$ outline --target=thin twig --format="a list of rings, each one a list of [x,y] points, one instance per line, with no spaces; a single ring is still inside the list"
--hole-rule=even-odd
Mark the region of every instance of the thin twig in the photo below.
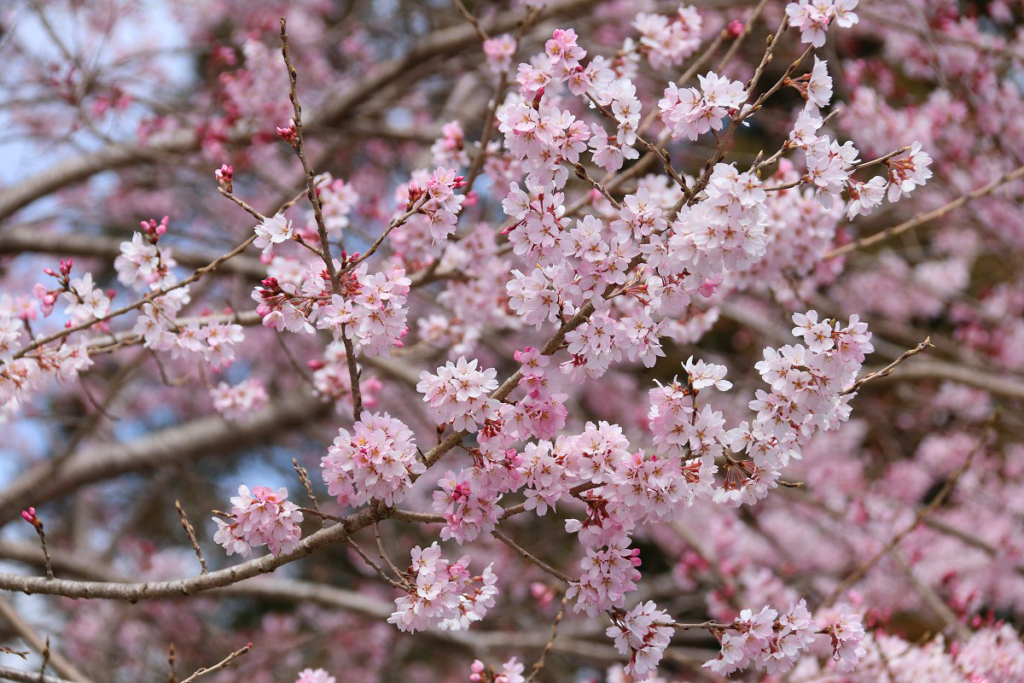
[[[175,500],[175,506],[179,515],[182,526],[189,539],[193,549],[201,565],[201,575],[209,572],[200,546],[197,539],[194,528],[189,522],[186,513],[178,500]]]
[[[716,72],[721,74],[738,50],[742,44],[752,31],[753,27],[769,0],[761,0],[744,23],[743,32],[735,39],[730,47],[717,66]]]
[[[168,650],[168,683],[178,683],[177,676],[175,670],[176,653],[174,644],[170,643]]]
[[[460,13],[473,27],[479,37],[484,41],[488,40],[489,36],[472,13],[467,9],[462,0],[455,0],[455,3]]]
[[[872,380],[888,376],[902,363],[908,359],[924,351],[929,348],[935,348],[929,337],[912,349],[905,352],[884,368],[880,370],[872,372],[857,380],[849,387],[840,392],[841,396],[858,391],[863,385]]]
[[[922,581],[914,572],[910,565],[899,550],[895,549],[891,553],[893,558],[911,584],[925,602],[943,621],[949,629],[953,631],[961,642],[965,642],[970,639],[970,632],[946,603],[931,586]]]
[[[533,666],[529,675],[525,680],[525,683],[530,683],[536,679],[543,669],[545,665],[547,656],[554,646],[558,633],[558,627],[564,616],[568,599],[568,595],[563,595],[560,603],[560,607],[552,626],[552,633],[538,659]]]
[[[300,466],[296,458],[292,458],[293,466],[299,478],[313,507],[314,514],[320,521],[321,527],[325,518],[320,509],[318,501],[313,491],[311,481],[308,475],[308,470],[304,467]]]
[[[297,73],[291,60],[285,18],[281,17],[280,21],[281,31],[282,56],[289,76],[289,98],[293,106],[295,136],[294,149],[300,161],[306,178],[307,196],[313,208],[320,242],[322,259],[334,294],[340,294],[342,290],[339,275],[336,271],[322,210],[321,200],[317,191],[314,173],[305,155],[300,103],[297,94]],[[346,351],[346,360],[349,372],[353,405],[353,417],[356,422],[360,419],[362,411],[362,400],[359,382],[359,373],[353,345],[343,324],[343,340]]]
[[[607,198],[608,200],[616,210],[621,210],[621,206],[619,202],[614,199],[608,190],[592,177],[589,174],[581,163],[576,163],[574,166],[576,177],[585,181]]]
[[[405,591],[409,589],[407,585],[388,576],[381,566],[372,560],[352,538],[348,537],[346,541],[369,566],[374,569],[381,579],[394,588]],[[397,574],[401,579],[401,573]]]
[[[301,105],[297,95],[297,73],[291,60],[285,18],[281,17],[280,22],[280,35],[282,47],[282,55],[289,76],[289,98],[293,107],[295,134],[294,148],[304,171],[308,198],[313,208],[321,245],[322,256],[334,293],[340,293],[340,288],[331,253],[326,225],[323,217],[321,201],[317,191],[314,173],[305,155],[303,133]]]
[[[237,658],[249,652],[253,647],[251,642],[244,647],[232,653],[214,666],[208,668],[202,667],[190,676],[180,683],[191,683],[202,676],[219,670],[224,668]]]
[[[378,548],[378,552],[382,560],[384,560],[395,574],[397,576],[401,576],[402,573],[396,566],[389,556],[385,549],[380,532],[378,523],[373,523],[373,529],[376,543]]]
[[[491,533],[496,538],[512,549],[522,557],[550,575],[567,584],[571,584],[574,582],[570,577],[547,564],[517,544],[509,537],[498,529],[494,529]]]

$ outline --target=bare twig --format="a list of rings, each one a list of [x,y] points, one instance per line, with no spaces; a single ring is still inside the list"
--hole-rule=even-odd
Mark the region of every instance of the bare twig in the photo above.
[[[482,41],[488,40],[489,36],[476,18],[466,7],[463,0],[455,0],[455,3],[460,13],[474,29]]]
[[[230,654],[218,663],[213,666],[208,668],[204,667],[199,669],[190,676],[180,683],[191,683],[197,679],[207,674],[215,672],[228,666],[231,662],[249,652],[253,647],[251,642],[242,648]]]
[[[943,621],[948,629],[952,630],[963,643],[970,639],[970,632],[941,597],[936,592],[932,587],[918,578],[913,569],[899,550],[893,549],[891,555],[908,580],[924,601]]]
[[[380,565],[373,561],[357,543],[349,537],[347,540],[348,543],[356,552],[379,576],[383,581],[394,588],[405,591],[408,590],[408,586],[399,580],[392,579],[383,569]],[[396,572],[400,580],[402,575]]]
[[[526,679],[526,683],[530,683],[536,679],[543,669],[545,665],[547,656],[554,646],[558,633],[558,627],[564,616],[568,599],[568,595],[563,595],[560,604],[559,610],[553,623],[551,635],[540,655],[538,659],[533,666],[530,673]]]
[[[378,549],[379,556],[385,561],[396,576],[402,576],[402,572],[396,566],[386,551],[382,541],[378,523],[374,523],[373,528],[375,539]]]
[[[737,52],[742,44],[752,31],[755,23],[763,11],[769,0],[761,0],[745,21],[741,34],[734,40],[718,65],[716,70],[720,75]]]
[[[499,530],[496,529],[491,532],[493,536],[509,547],[522,557],[550,575],[567,584],[572,584],[573,580],[565,574],[547,564],[517,544],[509,537]]]
[[[296,458],[292,458],[293,467],[299,478],[313,507],[314,514],[319,518],[322,528],[325,517],[321,511],[318,501],[313,491],[311,481],[308,475],[308,471],[305,467],[300,466]]]
[[[201,565],[201,574],[208,574],[208,569],[202,551],[197,539],[194,528],[189,522],[186,513],[178,500],[175,500],[175,506],[179,515],[182,527],[189,539],[193,549]]]
[[[168,683],[178,683],[178,679],[175,670],[175,665],[176,655],[174,643],[170,643],[168,650]]]
[[[884,368],[880,370],[872,372],[857,380],[849,387],[841,391],[840,394],[844,395],[856,392],[865,384],[873,380],[891,375],[896,367],[908,359],[924,351],[929,348],[934,348],[929,337],[912,349],[905,352]]]

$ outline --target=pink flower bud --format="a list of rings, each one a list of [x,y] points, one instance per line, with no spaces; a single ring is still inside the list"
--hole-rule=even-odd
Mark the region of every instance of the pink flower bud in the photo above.
[[[742,33],[744,29],[744,23],[738,20],[733,20],[728,23],[726,30],[731,38],[738,38]]]

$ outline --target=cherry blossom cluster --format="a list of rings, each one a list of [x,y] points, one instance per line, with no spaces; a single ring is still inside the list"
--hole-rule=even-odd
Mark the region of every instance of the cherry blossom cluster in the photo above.
[[[346,338],[352,341],[354,351],[367,356],[389,356],[393,348],[402,346],[401,338],[407,333],[407,297],[411,283],[404,270],[391,264],[381,271],[370,272],[367,262],[358,263],[358,254],[345,255],[347,266],[338,276],[338,293],[336,293],[321,260],[310,260],[302,270],[295,261],[271,261],[270,275],[251,293],[264,326],[299,333],[313,334],[317,328],[331,330],[336,339]],[[335,261],[335,268],[340,270],[345,263]]]
[[[842,144],[827,135],[817,135],[824,122],[817,110],[829,106],[833,92],[833,81],[827,70],[827,63],[816,57],[812,72],[796,79],[786,79],[787,83],[797,88],[808,102],[798,116],[787,144],[792,148],[804,148],[807,172],[800,180],[814,188],[819,199],[827,209],[846,190],[848,197],[846,209],[849,218],[869,213],[882,202],[886,194],[890,202],[895,202],[918,186],[923,186],[932,174],[930,167],[932,160],[918,142],[894,155],[888,155],[882,160],[888,171],[887,177],[875,176],[865,182],[853,179],[853,175],[859,166],[859,153],[850,140]]]
[[[738,172],[733,165],[717,164],[713,170],[706,191],[706,199],[690,207],[683,207],[673,225],[673,233],[668,242],[669,252],[659,266],[659,273],[674,275],[685,269],[693,274],[690,278],[703,276],[703,280],[713,279],[724,270],[742,271],[760,259],[766,251],[768,219],[764,201],[766,196],[761,183],[753,174]]]
[[[671,132],[673,137],[685,137],[694,141],[701,135],[710,131],[720,131],[723,127],[723,119],[740,108],[747,99],[743,84],[718,75],[713,72],[698,76],[700,90],[693,88],[680,89],[671,81],[658,104],[662,120]]]
[[[328,674],[328,672],[321,668],[315,669],[308,668],[299,672],[298,676],[295,683],[336,683],[336,678]]]
[[[463,356],[455,363],[449,362],[437,369],[437,375],[423,371],[416,388],[430,408],[434,419],[438,425],[452,423],[454,430],[475,432],[487,420],[496,417],[497,403],[488,397],[498,386],[495,369],[478,369],[478,360],[467,361]]]
[[[485,664],[479,660],[475,660],[471,665],[469,679],[471,683],[525,683],[526,679],[522,675],[525,669],[524,664],[518,661],[516,657],[512,657],[502,664],[500,671],[487,670]]]
[[[433,510],[444,516],[446,523],[439,534],[444,541],[454,538],[461,544],[475,539],[482,533],[486,534],[494,530],[504,510],[496,504],[500,499],[500,493],[496,493],[492,490],[493,482],[486,471],[479,468],[465,468],[456,473],[449,471],[438,481],[439,490],[433,493]]]
[[[61,260],[58,272],[46,267],[43,272],[57,280],[57,289],[49,290],[40,282],[33,287],[33,295],[41,301],[40,309],[45,318],[51,315],[57,302],[62,299],[66,304],[63,313],[73,324],[82,324],[106,316],[110,308],[111,299],[114,294],[113,289],[105,292],[96,286],[91,271],[79,277],[72,278],[73,259]]]
[[[494,73],[504,73],[508,71],[511,65],[513,57],[516,51],[517,45],[514,37],[509,34],[504,34],[485,40],[483,44],[483,50],[489,66]]]
[[[407,333],[406,319],[408,311],[405,305],[411,282],[402,268],[391,267],[384,271],[369,273],[365,262],[343,276],[343,294],[333,294],[330,300],[320,311],[316,327],[332,330],[336,339],[346,336],[353,341],[354,350],[369,357],[390,355],[391,349],[402,346],[401,338]]]
[[[757,615],[748,609],[742,610],[739,616],[724,632],[720,632],[721,650],[717,658],[707,662],[703,665],[718,676],[725,676],[754,664],[766,670],[771,676],[790,671],[801,653],[809,648],[818,630],[812,615],[808,610],[805,601],[801,600],[781,616],[777,611],[766,606]],[[862,629],[859,636],[863,638],[864,633]]]
[[[661,68],[679,64],[693,54],[700,47],[703,19],[694,6],[679,6],[676,16],[670,17],[658,14],[638,13],[632,25],[641,35],[638,48],[648,59],[652,67]]]
[[[155,351],[166,351],[174,358],[205,361],[215,368],[226,367],[235,360],[235,346],[245,339],[242,326],[230,321],[230,314],[224,317],[229,319],[223,322],[198,319],[178,322],[177,315],[190,299],[187,288],[179,288],[142,306],[132,332],[143,340],[144,346]]]
[[[469,167],[469,157],[465,148],[465,135],[461,123],[456,120],[447,123],[442,126],[442,137],[435,141],[430,149],[433,163],[441,167],[448,167],[452,168]]]
[[[159,225],[152,219],[141,223],[144,232],[134,232],[131,242],[122,242],[120,246],[121,255],[115,259],[114,266],[118,274],[118,279],[123,285],[131,287],[137,291],[141,291],[147,288],[154,290],[166,288],[176,283],[172,270],[177,265],[172,256],[170,248],[157,246],[159,239],[166,231],[169,218],[165,215]]]
[[[13,346],[21,337],[22,323],[17,316],[7,315],[0,309],[0,389],[0,422],[5,421],[19,410],[24,402],[35,391],[55,380],[67,382],[78,377],[80,373],[92,366],[94,362],[90,356],[87,341],[83,339],[54,346],[43,346],[19,358],[14,358]]]
[[[465,556],[453,563],[441,557],[441,550],[436,542],[424,549],[417,546],[411,551],[411,565],[408,573],[410,584],[406,594],[396,599],[396,610],[387,621],[403,631],[414,632],[434,626],[444,630],[466,630],[471,623],[481,620],[494,604],[497,578],[488,565],[480,575],[474,576],[468,571],[470,556]]]
[[[763,497],[766,492],[764,486],[773,487],[779,468],[785,467],[791,458],[799,457],[800,449],[816,431],[835,430],[850,414],[849,401],[855,394],[846,392],[862,366],[865,355],[874,351],[866,325],[852,315],[848,325],[819,321],[815,311],[794,315],[794,335],[803,338],[806,344],[764,349],[764,359],[755,365],[763,379],[771,386],[771,391],[758,390],[749,407],[757,412],[757,418],[749,425],[745,422],[728,434],[728,442],[734,453],[745,450],[752,460],[756,477],[751,478],[757,485],[753,487],[739,485],[733,478],[721,492],[722,499],[733,504]],[[734,475],[739,471],[732,465],[728,474]]]
[[[607,636],[614,639],[616,648],[621,654],[629,656],[629,661],[624,671],[636,680],[646,680],[653,672],[662,658],[665,649],[669,644],[674,631],[672,618],[665,612],[658,609],[653,601],[641,603],[625,614],[613,616],[614,624],[606,630]]]
[[[408,189],[409,207],[417,206],[420,212],[429,219],[429,230],[431,238],[436,242],[441,242],[455,231],[458,215],[467,196],[455,191],[465,185],[465,180],[453,170],[438,167],[421,186],[415,179],[411,182]]]
[[[228,555],[237,554],[248,558],[253,548],[265,546],[275,555],[291,552],[297,545],[301,537],[300,524],[303,520],[303,514],[295,504],[287,501],[288,492],[285,488],[273,489],[263,486],[254,487],[251,494],[247,486],[241,485],[238,489],[239,495],[231,498],[232,508],[230,513],[225,515],[232,521],[226,522],[217,517],[213,518],[218,528],[213,540],[224,547]]]
[[[277,214],[264,220],[254,228],[255,236],[254,246],[262,250],[264,259],[268,259],[275,245],[279,245],[293,239],[295,232],[292,222],[281,214]]]
[[[336,497],[341,505],[358,506],[373,500],[382,500],[389,506],[401,501],[412,482],[412,477],[426,471],[425,465],[417,459],[417,452],[412,433],[405,424],[387,414],[364,412],[360,420],[353,425],[351,431],[341,428],[326,456],[322,458],[323,478],[331,495]]]
[[[250,418],[255,413],[262,409],[266,403],[268,396],[261,382],[255,378],[251,378],[232,386],[225,382],[220,382],[210,393],[214,409],[226,419],[231,420],[242,420]]]
[[[852,11],[858,4],[859,0],[798,0],[787,5],[786,12],[792,26],[801,32],[801,40],[805,43],[809,43],[816,48],[821,47],[825,44],[827,29],[833,21],[842,28],[848,28],[860,21],[858,15]]]

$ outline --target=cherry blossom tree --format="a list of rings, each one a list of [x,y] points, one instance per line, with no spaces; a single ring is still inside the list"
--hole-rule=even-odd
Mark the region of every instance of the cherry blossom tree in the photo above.
[[[5,438],[0,483],[0,678],[15,681],[285,681],[681,681],[1014,683],[1024,680],[1024,505],[1024,278],[1024,5],[1006,0],[734,0],[298,1],[11,0],[0,7],[0,151],[0,420]]]

